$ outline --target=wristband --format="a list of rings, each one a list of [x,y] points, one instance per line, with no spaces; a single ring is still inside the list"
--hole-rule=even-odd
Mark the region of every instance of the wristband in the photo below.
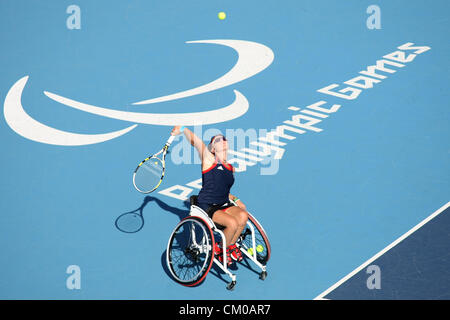
[[[236,197],[236,198],[233,199],[234,202],[236,202],[240,200],[240,199]]]

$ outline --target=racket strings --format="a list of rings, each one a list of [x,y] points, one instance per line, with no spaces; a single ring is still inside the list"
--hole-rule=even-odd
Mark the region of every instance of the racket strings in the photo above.
[[[159,184],[162,178],[164,170],[164,166],[161,160],[157,158],[151,158],[146,161],[140,165],[136,172],[134,177],[134,181],[136,188],[142,192],[149,192],[156,188]]]

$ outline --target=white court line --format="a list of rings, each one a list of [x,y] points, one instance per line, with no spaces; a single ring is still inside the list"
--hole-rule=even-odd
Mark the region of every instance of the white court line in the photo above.
[[[316,297],[314,300],[328,300],[324,298],[325,296],[345,282],[367,266],[382,255],[395,246],[435,217],[445,210],[450,206],[450,202],[447,203],[421,222],[400,237],[375,255],[353,271],[326,290]]]

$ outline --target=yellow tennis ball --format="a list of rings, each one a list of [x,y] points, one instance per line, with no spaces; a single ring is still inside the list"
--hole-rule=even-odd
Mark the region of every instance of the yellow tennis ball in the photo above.
[[[254,249],[250,248],[247,250],[250,255],[253,255],[253,250]]]
[[[265,248],[261,245],[258,245],[256,248],[257,252],[262,252],[264,249]]]
[[[220,12],[218,13],[218,17],[220,20],[224,20],[226,17],[226,13],[224,12]]]

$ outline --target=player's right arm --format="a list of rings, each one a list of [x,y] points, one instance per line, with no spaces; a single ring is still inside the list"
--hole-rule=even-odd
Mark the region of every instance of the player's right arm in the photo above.
[[[209,158],[211,154],[206,146],[202,140],[195,135],[192,131],[187,128],[184,128],[183,132],[185,136],[188,140],[192,146],[194,146],[196,150],[197,150],[202,161],[202,163],[206,156],[207,157]],[[181,133],[180,130],[180,126],[175,126],[172,131],[172,134],[177,135]]]

